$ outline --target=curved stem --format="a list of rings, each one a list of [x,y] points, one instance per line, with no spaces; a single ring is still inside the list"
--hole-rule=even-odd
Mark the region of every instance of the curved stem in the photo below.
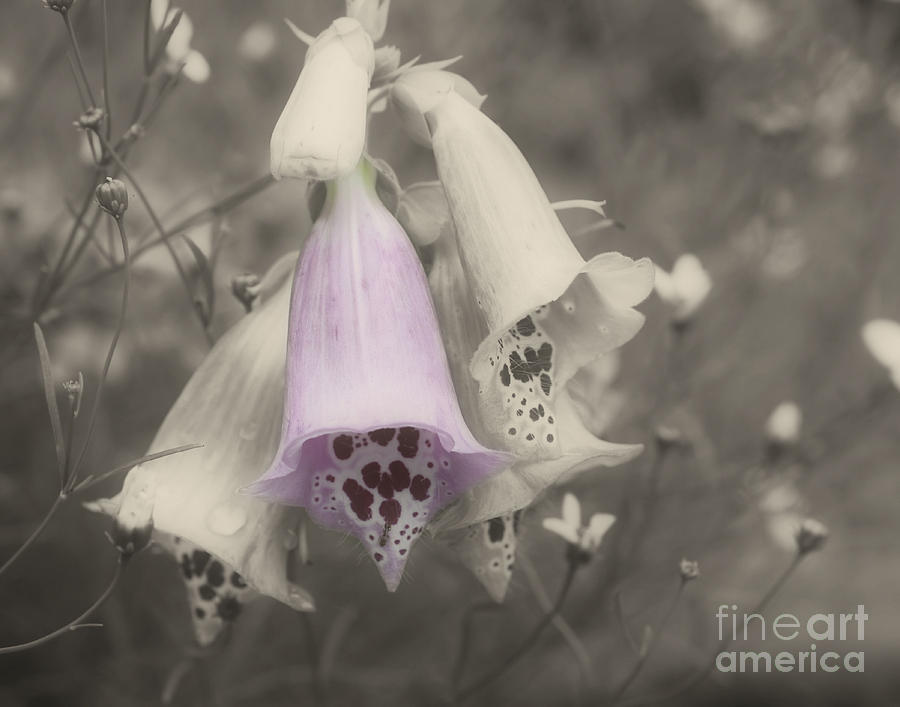
[[[124,564],[123,556],[119,555],[117,560],[116,569],[112,579],[107,587],[99,597],[92,603],[90,607],[75,619],[56,630],[39,638],[22,644],[0,647],[0,655],[15,653],[35,648],[47,643],[64,634],[83,627],[82,622],[94,613],[106,600],[112,593],[120,578]]]
[[[12,556],[6,560],[0,568],[0,576],[33,544],[42,533],[65,499],[65,495],[59,494],[54,501],[39,524]]]
[[[500,677],[529,651],[546,628],[561,609],[570,589],[576,572],[580,565],[577,561],[570,561],[558,597],[551,610],[545,614],[515,651],[499,666],[489,673],[458,692],[455,696],[454,702],[461,703]]]
[[[92,407],[85,438],[78,456],[70,471],[70,475],[66,480],[65,490],[69,491],[77,481],[79,471],[92,437],[105,384],[109,370],[119,339],[124,327],[128,301],[130,277],[130,252],[126,232],[121,218],[115,218],[116,224],[118,228],[123,251],[124,278],[120,311],[115,331],[108,350]]]

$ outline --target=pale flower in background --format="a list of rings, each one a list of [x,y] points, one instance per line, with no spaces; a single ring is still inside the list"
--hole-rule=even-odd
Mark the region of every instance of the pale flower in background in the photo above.
[[[8,64],[4,63],[0,63],[0,104],[13,97],[16,92],[18,85],[16,74]]]
[[[615,521],[615,516],[603,513],[593,514],[586,526],[582,524],[581,508],[578,500],[574,494],[566,493],[563,500],[561,518],[547,518],[543,520],[543,528],[560,536],[569,543],[585,553],[592,554],[597,552],[606,533]]]
[[[329,180],[347,175],[355,169],[360,160],[365,146],[368,92],[374,69],[374,49],[372,39],[356,19],[341,16],[310,43],[302,70],[272,133],[270,145],[270,169],[276,180],[285,177],[306,179]]]
[[[184,12],[166,47],[166,54],[169,60],[171,70],[175,70],[183,64],[182,74],[191,81],[197,83],[205,83],[210,77],[210,66],[204,55],[191,47],[194,30],[192,21]],[[169,0],[151,0],[151,20],[156,31],[161,31],[174,17],[178,9],[171,4]]]
[[[812,162],[816,172],[822,179],[837,179],[846,175],[855,167],[858,158],[856,150],[846,141],[841,139],[827,141],[815,154]]]
[[[242,34],[238,43],[238,52],[245,59],[252,62],[262,62],[269,58],[274,52],[277,45],[277,38],[275,30],[271,23],[264,21],[255,21]]]
[[[695,0],[695,4],[706,13],[710,21],[723,35],[736,50],[754,50],[772,35],[775,22],[767,6],[757,0]]]
[[[784,401],[775,408],[767,419],[765,426],[765,432],[767,439],[771,442],[784,445],[791,444],[797,441],[802,427],[802,411],[794,401]]]
[[[886,367],[895,386],[900,390],[900,323],[887,319],[876,319],[868,322],[864,325],[861,332],[863,340],[871,355],[881,364]]]
[[[683,254],[676,261],[670,274],[657,265],[655,269],[655,289],[660,298],[672,309],[673,320],[678,323],[685,323],[689,321],[708,296],[712,286],[711,278],[697,256],[690,254]]]

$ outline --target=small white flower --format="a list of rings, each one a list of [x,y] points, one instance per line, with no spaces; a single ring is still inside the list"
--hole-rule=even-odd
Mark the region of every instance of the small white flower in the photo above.
[[[900,390],[900,323],[887,319],[876,319],[868,322],[863,326],[861,333],[863,340],[871,355],[881,364],[887,368],[896,387]]]
[[[766,436],[771,442],[784,445],[793,443],[798,439],[802,425],[802,412],[797,404],[792,401],[786,401],[781,403],[772,411],[765,425]]]
[[[239,40],[238,45],[239,54],[245,59],[252,62],[262,62],[269,58],[275,50],[277,43],[276,33],[271,23],[264,21],[257,21],[252,24],[244,31]]]
[[[599,513],[593,515],[586,527],[581,524],[581,508],[578,500],[571,492],[564,495],[562,507],[562,518],[548,518],[543,520],[543,526],[546,530],[555,533],[572,545],[585,552],[592,554],[598,550],[604,536],[615,521],[615,517],[609,514]]]
[[[670,274],[658,266],[655,269],[655,289],[660,298],[672,308],[674,320],[679,323],[686,323],[705,300],[712,286],[710,277],[698,258],[692,254],[684,254],[677,259]]]
[[[206,59],[199,51],[192,49],[191,42],[193,35],[193,24],[188,15],[183,13],[179,22],[168,42],[166,48],[166,53],[172,67],[183,65],[182,74],[194,83],[205,83],[210,77],[210,67]],[[175,16],[177,9],[167,0],[151,0],[151,20],[156,31],[161,31]]]

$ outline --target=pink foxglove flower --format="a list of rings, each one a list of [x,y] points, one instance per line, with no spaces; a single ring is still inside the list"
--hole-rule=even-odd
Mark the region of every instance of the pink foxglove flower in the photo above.
[[[468,366],[478,384],[490,443],[512,449],[518,456],[536,460],[560,457],[563,453],[555,421],[565,414],[562,390],[579,368],[630,340],[642,326],[644,317],[632,308],[652,290],[653,270],[649,259],[633,260],[618,253],[603,253],[586,262],[572,243],[528,163],[509,137],[456,89],[453,78],[440,71],[417,76],[411,72],[398,78],[391,97],[409,111],[418,110],[426,119],[438,171],[458,237],[460,256],[476,306],[484,313],[487,329]]]
[[[272,134],[270,146],[271,172],[277,178],[287,177],[322,180],[329,180],[351,173],[359,161],[365,145],[368,91],[374,68],[374,51],[372,39],[355,18],[342,17],[337,19],[312,42],[306,54],[304,66]]]
[[[274,597],[298,610],[313,610],[312,596],[288,579],[300,518],[299,511],[238,493],[240,489],[256,478],[278,448],[290,288],[289,272],[297,255],[292,255],[279,262],[261,282],[257,307],[220,338],[188,383],[161,425],[148,454],[193,443],[204,446],[141,464],[129,472],[120,495],[88,505],[117,517],[117,524],[125,533],[137,534],[152,527],[153,539],[174,553],[188,582],[199,642],[210,643],[222,622],[234,618],[251,590]]]
[[[380,202],[375,192],[375,169],[365,161],[349,176],[329,183],[325,203],[298,265],[291,302],[283,428],[280,446],[271,466],[249,491],[274,502],[305,506],[313,518],[329,527],[356,535],[371,555],[391,592],[398,586],[411,547],[435,512],[506,465],[507,456],[481,446],[466,426],[457,401],[424,271],[403,229]]]
[[[541,447],[541,455],[536,458],[530,453],[520,456],[501,473],[473,489],[444,513],[433,526],[437,532],[469,526],[526,507],[549,486],[572,477],[575,473],[589,468],[618,465],[631,460],[642,451],[642,444],[615,444],[599,439],[587,430],[578,413],[567,385],[563,385],[554,395],[554,410],[539,399],[529,405],[528,394],[508,393],[508,399],[512,402],[510,416],[498,435],[496,413],[479,390],[478,382],[470,375],[469,362],[487,333],[487,324],[468,287],[468,280],[457,251],[456,241],[452,232],[436,240],[433,262],[429,278],[456,387],[466,419],[477,435],[486,439],[499,437],[504,449],[516,452],[520,449],[516,438],[521,434],[531,434],[525,420],[533,424],[542,419],[553,444]],[[529,338],[519,331],[520,341],[541,340],[536,329]],[[525,359],[534,348],[526,346]]]

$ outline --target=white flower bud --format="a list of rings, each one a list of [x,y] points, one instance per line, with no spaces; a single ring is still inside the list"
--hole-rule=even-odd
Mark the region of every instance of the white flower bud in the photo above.
[[[391,93],[392,103],[403,125],[413,140],[428,148],[431,144],[430,132],[424,115],[442,102],[451,93],[456,93],[476,108],[480,108],[487,95],[480,94],[471,82],[459,75],[451,72],[420,67],[414,67],[403,74],[395,83]]]
[[[305,63],[297,82],[276,125],[271,138],[271,173],[277,178],[286,177],[329,180],[351,173],[358,163],[365,145],[367,99],[369,85],[374,68],[374,50],[371,38],[356,19],[343,17],[337,19],[317,37],[307,52]]]
[[[766,436],[771,443],[782,445],[795,443],[799,436],[802,424],[802,412],[797,404],[791,401],[785,401],[780,404],[772,411],[765,425]]]

